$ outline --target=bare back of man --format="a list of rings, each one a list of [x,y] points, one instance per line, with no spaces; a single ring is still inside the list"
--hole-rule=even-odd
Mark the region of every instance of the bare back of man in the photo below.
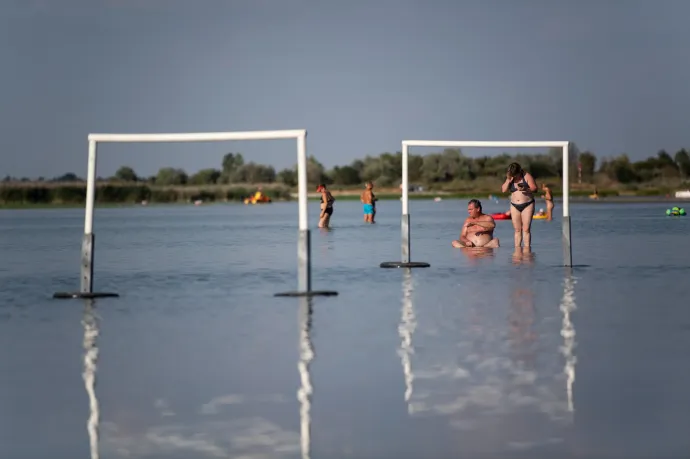
[[[468,248],[475,247],[496,248],[500,246],[500,241],[496,238],[494,238],[493,234],[495,227],[495,221],[491,216],[482,213],[481,204],[477,199],[472,199],[468,205],[468,212],[469,216],[464,222],[462,231],[458,240],[452,241],[452,246],[456,248]]]

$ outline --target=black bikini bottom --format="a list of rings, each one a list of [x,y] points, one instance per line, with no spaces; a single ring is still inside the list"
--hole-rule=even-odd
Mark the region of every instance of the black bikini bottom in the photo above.
[[[511,202],[511,205],[516,208],[519,212],[521,212],[529,206],[534,203],[535,203],[535,200],[533,199],[529,201],[530,202],[516,204]]]

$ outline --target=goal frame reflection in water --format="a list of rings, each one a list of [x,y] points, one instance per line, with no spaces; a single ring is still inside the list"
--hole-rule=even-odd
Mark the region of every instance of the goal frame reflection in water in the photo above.
[[[99,400],[96,391],[96,387],[99,352],[98,340],[100,333],[100,319],[97,313],[96,300],[92,299],[85,299],[82,319],[83,333],[83,366],[82,377],[89,402],[88,417],[86,423],[89,443],[90,459],[100,459],[100,425],[101,417]],[[300,383],[296,396],[300,406],[299,414],[300,422],[300,447],[302,459],[310,459],[311,449],[311,401],[313,393],[313,386],[311,380],[310,365],[315,356],[314,347],[311,339],[313,308],[313,299],[309,297],[298,297],[299,356],[297,367]]]
[[[300,403],[300,432],[302,459],[309,459],[311,450],[311,399],[313,392],[313,386],[311,380],[310,369],[310,365],[315,356],[314,348],[311,337],[313,306],[311,297],[301,297],[299,301],[300,353],[300,358],[298,364],[301,385],[297,393],[297,397]]]
[[[451,426],[466,430],[473,430],[466,420],[450,420],[453,415],[462,412],[473,401],[462,393],[471,393],[472,387],[460,388],[461,405],[453,408],[453,402],[434,404],[431,400],[433,393],[423,392],[414,397],[424,381],[446,376],[451,378],[458,377],[456,373],[464,373],[453,387],[461,387],[460,382],[471,376],[465,369],[438,369],[432,372],[415,370],[415,359],[418,367],[424,357],[415,354],[414,333],[425,329],[425,317],[419,318],[415,310],[415,295],[414,278],[411,270],[405,269],[402,273],[402,288],[400,318],[398,324],[399,345],[398,349],[404,384],[403,400],[407,405],[408,415],[412,417],[442,416],[448,418]],[[566,422],[560,425],[572,425],[574,409],[573,392],[577,360],[575,356],[576,337],[572,314],[576,310],[575,291],[576,280],[571,267],[564,267],[563,282],[563,292],[558,304],[560,319],[559,344],[555,354],[563,359],[562,371],[552,376],[551,380],[558,385],[560,380],[564,382],[561,398],[553,393],[549,398],[557,397],[561,399],[557,407],[551,400],[533,400],[536,410],[546,414],[550,422]],[[509,306],[507,338],[513,349],[518,346],[517,362],[534,365],[539,353],[545,351],[535,349],[534,342],[535,334],[531,327],[535,320],[534,292],[530,288],[530,273],[536,258],[534,252],[528,249],[518,249],[512,253],[509,263],[517,269],[528,268],[516,274]],[[470,251],[464,255],[475,261],[479,258],[494,258],[494,251]],[[518,319],[518,335],[512,329],[511,319]],[[496,360],[495,355],[483,355],[484,360]],[[521,335],[532,336],[532,340],[523,340]],[[534,368],[532,374],[537,375]],[[510,442],[513,446],[518,442]]]
[[[84,330],[83,344],[84,354],[84,365],[82,375],[89,401],[89,416],[87,420],[87,429],[89,438],[90,454],[90,459],[99,459],[99,436],[100,414],[99,402],[95,390],[99,351],[98,342],[98,338],[100,331],[99,317],[97,316],[95,308],[95,302],[92,298],[84,301],[84,312],[82,322]]]
[[[424,400],[415,399],[415,386],[420,382],[415,373],[415,360],[421,357],[415,355],[414,335],[420,328],[415,306],[415,280],[411,269],[402,269],[400,318],[398,324],[399,345],[398,352],[401,364],[404,383],[403,399],[410,417],[428,416],[434,407],[423,407]],[[311,336],[313,321],[313,299],[308,297],[297,298],[298,353],[297,370],[300,381],[296,393],[299,409],[300,428],[299,433],[301,458],[307,459],[311,458],[311,414],[314,389],[311,378],[310,367],[315,357],[315,351]],[[95,388],[99,354],[100,321],[96,309],[96,300],[84,300],[83,327],[83,379],[89,402],[89,415],[86,423],[90,449],[91,459],[99,459],[100,425],[101,414]],[[561,339],[558,351],[564,360],[563,372],[565,383],[565,411],[572,413],[574,409],[573,390],[577,360],[573,352],[576,346],[574,324],[571,316],[576,309],[575,294],[576,279],[571,268],[564,268],[563,292],[559,302]],[[516,295],[528,277],[528,269],[516,275],[510,307],[515,308],[517,300],[528,309],[533,308],[527,319],[534,320],[534,298],[531,293],[526,295]],[[532,266],[536,257],[529,251],[513,252],[509,262],[517,268]],[[442,409],[432,414],[449,417],[460,412],[448,411]],[[524,308],[514,309],[513,314],[525,314]],[[521,340],[511,337],[517,344]],[[529,329],[532,324],[528,323],[524,326]],[[485,354],[483,358],[493,357]]]

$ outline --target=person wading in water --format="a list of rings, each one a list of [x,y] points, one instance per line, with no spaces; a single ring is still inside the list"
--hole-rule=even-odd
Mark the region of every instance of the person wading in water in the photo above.
[[[537,186],[532,175],[522,169],[518,163],[511,163],[508,168],[505,181],[502,186],[502,193],[511,192],[511,218],[515,232],[514,237],[515,247],[520,247],[524,241],[524,247],[531,247],[531,226],[536,204],[533,193],[537,191]]]
[[[316,191],[321,193],[321,209],[319,222],[318,227],[321,228],[328,228],[329,226],[331,216],[333,212],[333,204],[335,201],[335,199],[330,192],[326,187],[325,184],[319,184]]]

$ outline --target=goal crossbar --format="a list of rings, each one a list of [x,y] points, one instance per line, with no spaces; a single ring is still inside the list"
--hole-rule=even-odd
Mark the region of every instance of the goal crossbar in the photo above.
[[[260,140],[296,139],[307,136],[306,130],[276,130],[274,131],[263,131],[209,132],[185,133],[122,133],[118,134],[112,133],[93,133],[88,136],[88,141],[103,142],[155,142],[159,143],[170,142],[203,142],[226,141]]]
[[[94,240],[93,225],[96,182],[97,148],[98,143],[154,142],[158,143],[173,142],[201,142],[296,139],[299,205],[298,203],[298,225],[299,229],[297,259],[298,263],[298,291],[279,294],[275,296],[296,296],[337,295],[332,291],[311,291],[311,261],[310,238],[308,223],[308,199],[306,142],[307,131],[303,129],[289,130],[177,133],[92,133],[88,135],[88,159],[84,230],[81,258],[81,290],[77,293],[55,293],[54,298],[87,298],[117,296],[117,294],[102,293],[98,294],[93,292]]]
[[[492,148],[562,148],[562,162],[563,221],[564,266],[572,266],[572,252],[569,207],[569,159],[570,141],[470,141],[448,140],[402,140],[402,199],[401,246],[402,262],[388,262],[382,263],[389,265],[394,264],[401,267],[427,267],[429,263],[421,262],[411,262],[410,257],[410,230],[408,165],[409,167],[409,147],[440,147],[461,148],[465,147]]]
[[[468,147],[503,148],[558,148],[567,147],[570,142],[564,141],[455,141],[433,140],[407,140],[402,142],[402,146],[415,147],[419,146],[424,147],[426,146],[431,147],[435,146],[442,147]]]

